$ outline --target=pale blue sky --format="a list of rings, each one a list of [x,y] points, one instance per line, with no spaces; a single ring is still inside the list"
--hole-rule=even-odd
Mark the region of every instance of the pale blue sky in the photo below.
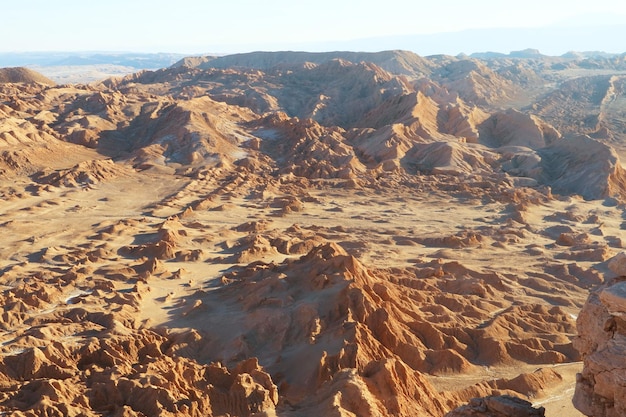
[[[392,35],[427,34],[479,28],[508,27],[536,27],[579,23],[591,18],[604,24],[626,24],[626,6],[623,0],[523,0],[516,2],[497,0],[431,0],[427,2],[416,0],[345,1],[337,0],[298,1],[276,0],[232,0],[212,1],[190,0],[111,0],[103,1],[81,0],[21,0],[3,2],[0,12],[0,52],[37,51],[135,51],[139,52],[224,53],[284,49],[321,50],[332,41],[343,41]],[[533,48],[541,45],[526,45]]]

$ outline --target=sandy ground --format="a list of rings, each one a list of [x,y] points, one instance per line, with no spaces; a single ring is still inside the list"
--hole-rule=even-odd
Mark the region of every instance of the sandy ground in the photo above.
[[[507,202],[455,198],[444,193],[376,192],[364,190],[351,192],[329,188],[313,189],[299,211],[285,212],[269,204],[281,193],[266,194],[263,199],[255,200],[234,192],[213,196],[214,184],[168,174],[166,182],[160,173],[145,172],[140,175],[119,178],[81,188],[50,187],[33,191],[27,183],[14,182],[1,185],[6,197],[0,207],[4,231],[0,259],[4,289],[13,288],[24,276],[42,269],[61,268],[68,258],[53,258],[81,249],[88,251],[100,248],[111,250],[109,255],[89,262],[91,271],[135,262],[119,254],[119,248],[149,242],[160,224],[199,201],[209,201],[183,218],[185,232],[180,248],[201,251],[200,260],[173,259],[164,261],[160,277],[150,279],[138,305],[137,318],[146,327],[166,327],[174,331],[210,326],[213,320],[195,320],[181,313],[187,300],[199,291],[212,291],[224,274],[241,263],[230,258],[237,250],[237,241],[249,234],[240,227],[248,222],[263,223],[265,229],[281,234],[296,225],[303,230],[313,230],[325,240],[334,241],[363,263],[381,269],[408,267],[438,259],[457,262],[470,269],[480,271],[497,271],[510,288],[519,288],[516,303],[552,304],[555,291],[571,302],[561,307],[574,318],[586,296],[586,289],[569,287],[556,290],[538,287],[532,291],[524,290],[517,281],[519,277],[545,273],[544,263],[571,264],[572,260],[558,260],[559,253],[568,253],[572,246],[555,245],[555,236],[545,231],[567,224],[575,234],[584,233],[587,240],[612,241],[621,236],[621,209],[604,205],[601,201],[587,202],[577,198],[554,199],[527,207],[524,213],[526,227],[501,245],[494,244],[503,233],[514,233],[503,228],[511,208]],[[563,378],[562,383],[546,387],[541,398],[529,398],[534,404],[546,407],[548,415],[579,415],[571,405],[575,375],[582,368],[580,363],[554,365],[538,364],[510,367],[483,367],[481,371],[429,377],[435,388],[444,391],[458,390],[480,381],[511,377],[542,367],[553,367]],[[79,297],[89,300],[89,285],[64,286],[57,300],[38,313],[48,313]],[[429,244],[427,240],[456,235],[460,232],[470,232],[482,237],[479,242],[463,247]],[[298,259],[301,254],[257,253],[249,259],[279,264],[288,258]],[[135,285],[132,281],[113,279],[115,291],[130,291]],[[2,332],[1,342],[10,345],[17,327],[11,332]],[[577,260],[579,267],[593,268],[597,261]],[[507,309],[506,305],[492,312],[494,319]],[[112,231],[111,227],[122,222],[125,226]]]
[[[499,378],[513,378],[521,372],[532,372],[538,369],[547,368],[556,371],[562,378],[561,382],[548,386],[546,390],[536,397],[526,397],[525,399],[530,402],[536,407],[544,406],[546,416],[555,416],[559,415],[577,417],[585,416],[573,407],[572,402],[576,381],[576,374],[582,371],[582,363],[567,363],[569,364],[548,365],[539,367],[520,364],[514,367],[493,367],[485,368],[478,372],[461,376],[434,376],[429,379],[439,390],[456,390],[464,388],[481,381]]]

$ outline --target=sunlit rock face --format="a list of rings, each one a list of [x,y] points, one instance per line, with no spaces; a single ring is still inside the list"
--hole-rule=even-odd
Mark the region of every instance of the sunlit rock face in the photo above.
[[[621,252],[609,261],[608,266],[615,277],[610,279],[592,293],[578,318],[579,337],[575,341],[575,346],[584,357],[584,368],[577,381],[574,405],[587,416],[610,417],[623,416],[626,412],[626,365],[624,359],[626,355],[626,279],[624,267],[625,252]]]

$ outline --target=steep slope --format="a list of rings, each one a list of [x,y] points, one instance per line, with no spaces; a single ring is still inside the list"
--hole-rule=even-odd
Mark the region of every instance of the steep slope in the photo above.
[[[525,114],[519,111],[512,109],[506,111],[496,113],[479,125],[480,133],[480,142],[493,147],[512,146],[516,146],[525,147],[533,149],[540,149],[560,139],[561,135],[556,129],[537,117],[532,115]]]
[[[344,137],[345,131],[340,128],[326,128],[312,120],[301,120],[297,118],[290,118],[283,114],[280,113],[267,117],[253,124],[258,127],[253,133],[260,139],[254,147],[271,157],[279,167],[279,174],[289,173],[303,178],[316,179],[321,178],[352,179],[365,172],[365,167],[356,156],[354,151],[345,141]]]
[[[606,197],[615,196],[622,198],[626,195],[626,173],[616,152],[609,146],[588,137],[580,136],[557,141],[539,152],[542,158],[543,176],[543,182],[552,186],[555,191],[563,194],[576,193],[588,199],[598,199]]]
[[[624,358],[626,351],[626,338],[623,315],[626,310],[626,291],[623,280],[626,272],[624,261],[626,253],[622,252],[608,262],[609,270],[604,284],[594,290],[590,295],[581,312],[577,321],[579,335],[574,344],[584,358],[584,368],[577,380],[574,405],[587,416],[608,417],[623,415],[626,411],[625,388],[623,381],[624,367]]]
[[[586,134],[602,140],[614,146],[621,155],[624,151],[624,134],[626,126],[626,115],[623,110],[626,99],[624,95],[626,79],[623,75],[609,75],[583,76],[565,81],[543,99],[532,105],[535,113],[552,124],[564,134]]]
[[[453,142],[436,142],[427,144],[416,144],[407,154],[403,160],[403,164],[408,167],[410,171],[434,175],[441,174],[448,174],[455,175],[476,173],[489,174],[498,166],[497,160],[498,156],[497,154],[474,144],[469,144]]]
[[[250,137],[238,132],[237,124],[248,122],[254,118],[253,114],[245,109],[213,101],[208,96],[175,103],[160,102],[148,103],[143,106],[140,114],[125,128],[108,135],[101,142],[101,147],[118,155],[131,152],[136,164],[175,164],[196,165],[201,163],[210,165],[221,161],[228,163],[241,158],[245,154],[239,146]]]
[[[20,83],[29,84],[38,83],[51,86],[57,84],[38,72],[22,67],[12,67],[10,68],[0,68],[0,84],[9,83]]]
[[[432,78],[437,81],[444,87],[450,91],[456,92],[460,98],[469,103],[485,107],[515,101],[517,96],[521,93],[520,88],[510,80],[504,78],[496,73],[479,61],[466,59],[453,61],[446,64],[437,69]]]
[[[133,86],[137,83],[143,84],[153,93],[163,94],[167,92],[174,93],[176,97],[186,99],[210,94],[215,100],[246,107],[257,113],[282,111],[293,117],[311,118],[324,125],[349,127],[362,125],[363,115],[380,105],[389,98],[411,91],[411,87],[406,81],[385,71],[376,65],[369,63],[354,63],[339,59],[325,61],[318,65],[314,64],[293,68],[286,71],[272,71],[220,69],[197,70],[182,67],[128,77],[121,81],[105,83],[122,89],[126,85]]]
[[[54,169],[59,168],[67,168],[86,159],[98,159],[102,156],[81,146],[77,146],[66,142],[61,134],[50,126],[56,121],[57,115],[52,111],[51,104],[45,97],[50,88],[42,84],[14,83],[0,84],[0,147],[0,176],[10,178],[19,175],[30,175],[46,167]]]
[[[402,94],[397,94],[366,114],[363,120],[359,123],[362,127],[379,128],[387,125],[398,124],[402,124],[414,130],[424,137],[431,137],[437,134],[439,129],[437,117],[439,112],[439,107],[433,100],[427,97],[421,92],[416,93]]]
[[[283,388],[282,392],[289,403],[312,403],[299,413],[327,414],[333,405],[319,398],[332,398],[359,388],[358,401],[353,398],[340,401],[339,408],[349,412],[365,415],[402,415],[419,410],[424,415],[439,415],[444,408],[434,389],[423,376],[413,370],[377,340],[376,334],[384,331],[375,316],[381,301],[375,291],[375,278],[356,260],[335,244],[328,244],[316,248],[295,262],[280,265],[268,271],[263,265],[250,265],[247,269],[226,275],[228,285],[211,295],[200,298],[208,308],[217,304],[237,310],[242,309],[255,318],[241,326],[221,321],[225,329],[216,337],[211,337],[213,327],[196,323],[197,328],[208,331],[207,340],[212,350],[221,354],[227,363],[243,353],[257,355],[263,363],[270,363],[271,373],[282,376],[276,382]],[[318,396],[318,403],[310,401],[311,394]],[[274,352],[280,352],[279,362]],[[397,396],[391,397],[389,392],[396,392]],[[237,351],[230,348],[234,345],[238,345]],[[418,403],[413,398],[422,398]]]
[[[410,87],[401,79],[390,74],[374,64],[366,63],[354,64],[350,62],[336,59],[326,62],[312,68],[293,72],[283,77],[284,88],[282,92],[275,93],[281,105],[289,115],[313,119],[324,125],[331,126],[337,125],[347,128],[355,126],[362,126],[368,122],[362,120],[363,115],[382,104],[385,100],[410,91]]]

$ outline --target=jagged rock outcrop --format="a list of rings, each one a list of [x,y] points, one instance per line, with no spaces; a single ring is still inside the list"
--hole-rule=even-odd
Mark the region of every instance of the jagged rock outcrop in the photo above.
[[[310,119],[289,118],[284,114],[279,113],[262,119],[262,128],[256,131],[257,135],[264,139],[260,149],[273,157],[280,165],[280,173],[291,173],[296,176],[310,178],[329,178],[350,179],[365,171],[365,167],[356,156],[353,148],[346,144],[343,136],[345,132],[342,128],[327,128]]]
[[[245,270],[227,275],[224,281],[230,284],[219,290],[219,302],[230,305],[234,302],[250,314],[253,320],[238,328],[224,324],[231,330],[222,333],[222,340],[212,341],[213,349],[226,355],[224,359],[240,356],[244,352],[258,352],[263,360],[267,359],[263,352],[280,350],[282,359],[270,365],[272,373],[284,376],[276,382],[282,387],[281,393],[288,402],[307,404],[312,413],[325,413],[328,399],[343,411],[365,416],[377,416],[406,415],[419,409],[425,415],[438,416],[444,411],[444,402],[418,369],[428,364],[419,365],[428,358],[411,357],[419,351],[404,341],[398,340],[400,329],[385,329],[392,324],[385,309],[376,306],[385,291],[366,268],[336,244],[328,243],[314,248],[295,263],[286,263],[269,269],[258,263],[252,264]],[[294,364],[307,362],[297,372],[293,371]],[[466,362],[451,352],[450,360]],[[307,398],[312,392],[317,398],[313,403]],[[417,403],[412,398],[421,398]]]
[[[606,278],[605,283],[592,292],[578,317],[577,324],[579,335],[574,341],[574,345],[580,352],[584,360],[584,367],[582,373],[578,375],[575,395],[573,401],[574,405],[584,414],[591,417],[616,417],[626,415],[626,319],[626,277],[622,266],[624,255],[622,252],[607,264],[615,276]]]
[[[147,331],[135,336],[107,335],[78,349],[56,342],[44,349],[30,348],[16,355],[3,356],[0,365],[4,384],[12,380],[24,381],[3,391],[3,407],[18,416],[43,415],[55,415],[73,416],[128,412],[154,416],[177,416],[233,415],[248,416],[261,412],[272,413],[278,401],[278,391],[268,374],[263,371],[254,358],[242,362],[230,370],[218,364],[200,365],[186,358],[163,355],[161,345],[168,343],[164,338]]]

